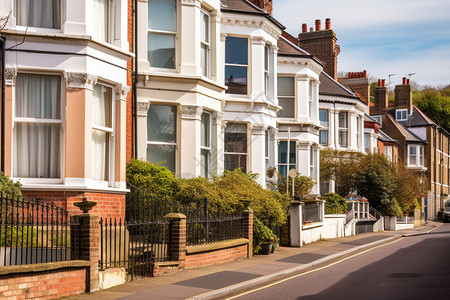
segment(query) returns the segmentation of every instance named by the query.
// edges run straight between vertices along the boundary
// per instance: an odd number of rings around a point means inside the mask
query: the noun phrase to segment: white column
[[[138,159],[146,161],[147,159],[147,116],[148,110],[150,106],[150,102],[137,102],[137,125],[138,135],[136,143],[137,143],[137,157]]]
[[[224,83],[223,75],[224,69],[223,64],[225,60],[222,56],[224,52],[222,48],[221,36],[220,31],[220,23],[221,13],[218,11],[213,11],[211,14],[211,74],[211,79],[214,80],[220,84]]]
[[[150,66],[147,56],[147,46],[148,24],[148,0],[138,0],[137,3],[138,25],[138,40],[139,38],[137,53],[138,51],[138,67],[140,72],[148,71]]]
[[[199,1],[181,0],[181,18],[178,18],[181,22],[180,30],[178,36],[180,46],[177,57],[181,75],[182,74],[197,75],[201,75],[200,60],[200,9],[201,5]],[[184,30],[182,29],[189,29],[190,30]]]
[[[309,171],[310,163],[309,165],[310,159],[310,148],[311,144],[307,142],[299,142],[297,145],[297,164],[296,168],[299,173],[303,176],[309,176]]]
[[[271,103],[278,105],[277,90],[277,59],[278,47],[274,45],[273,45],[269,47],[269,72],[270,76],[269,87],[269,92],[268,96]]]
[[[248,89],[251,93],[251,98],[254,99],[263,94],[264,94],[264,49],[265,43],[262,37],[251,37],[251,54],[248,58],[252,60],[248,62],[251,66],[251,70],[250,74],[251,82],[249,82]]]
[[[263,125],[257,125],[255,124],[251,126],[251,143],[250,141],[251,149],[251,166],[250,170],[255,173],[260,174],[257,180],[259,184],[264,187],[266,186],[266,180],[265,147],[265,133],[266,127]]]
[[[92,1],[81,0],[79,1],[65,1],[64,9],[63,17],[65,16],[65,21],[62,16],[61,20],[65,22],[62,25],[62,30],[65,35],[75,34],[78,35],[84,35],[89,34],[87,26],[87,20],[93,20],[92,10],[90,6]]]
[[[348,146],[349,150],[358,150],[357,146],[357,142],[356,138],[357,134],[357,114],[352,111],[348,113],[348,140]]]
[[[222,120],[222,112],[213,112],[212,117],[212,137],[213,135],[212,144],[211,158],[212,162],[212,168],[215,173],[220,174],[224,171],[224,129],[226,122]]]
[[[334,139],[333,143],[329,143],[335,146],[333,147],[336,149],[338,149],[339,145],[339,112],[340,111],[336,110],[332,113],[332,116],[334,116],[333,121],[334,119]]]
[[[310,120],[309,115],[309,81],[310,79],[308,75],[297,75],[296,88],[296,101],[297,107],[296,106],[297,117],[297,121],[305,123],[309,123]]]
[[[203,110],[201,106],[183,105],[181,109],[180,140],[180,144],[178,152],[179,170],[180,177],[185,178],[198,177],[201,173],[200,147],[201,145],[201,115]]]

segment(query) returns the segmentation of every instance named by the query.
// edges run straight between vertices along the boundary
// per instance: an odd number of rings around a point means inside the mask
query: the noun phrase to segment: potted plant
[[[268,178],[273,178],[274,174],[275,176],[276,171],[276,167],[271,166],[269,167],[268,167],[266,171],[266,176],[267,174]]]
[[[258,218],[254,218],[253,229],[253,243],[254,249],[253,247],[254,254],[261,254],[268,255],[273,252],[273,248],[274,242],[278,241],[278,239],[271,229],[264,225]]]

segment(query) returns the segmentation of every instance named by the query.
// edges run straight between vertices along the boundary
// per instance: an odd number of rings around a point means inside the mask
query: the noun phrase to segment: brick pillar
[[[76,256],[71,258],[73,259],[86,260],[91,262],[90,271],[86,279],[87,282],[86,287],[86,292],[94,292],[99,290],[99,275],[98,271],[99,257],[99,245],[100,231],[99,216],[88,214],[83,214],[81,215],[77,215],[71,216],[71,252]]]
[[[186,216],[182,214],[178,213],[170,213],[164,217],[170,222],[169,229],[169,256],[172,261],[178,261],[180,268],[184,267],[186,255]]]
[[[253,211],[251,208],[247,208],[243,213],[243,221],[242,226],[243,237],[249,240],[248,249],[248,256],[249,258],[253,256]]]

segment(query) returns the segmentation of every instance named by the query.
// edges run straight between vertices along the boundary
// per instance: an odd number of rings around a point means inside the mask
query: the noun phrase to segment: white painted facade
[[[7,100],[6,137],[7,141],[6,173],[23,184],[23,189],[64,191],[65,190],[86,190],[123,193],[126,191],[125,180],[125,142],[126,97],[130,89],[127,85],[127,62],[132,56],[127,39],[127,28],[128,8],[126,0],[113,0],[101,7],[93,7],[93,2],[89,0],[72,1],[61,0],[52,13],[55,18],[50,26],[47,22],[49,12],[39,11],[26,6],[24,1],[17,1],[22,7],[13,0],[0,0],[0,19],[9,15],[9,20],[1,34],[6,40],[6,67],[7,91],[11,96],[11,103]],[[23,134],[16,132],[18,124],[40,123],[61,124],[56,135],[60,141],[56,152],[57,175],[47,176],[34,176],[30,173],[24,177],[19,175],[14,166],[18,163],[17,150],[14,145]],[[18,104],[18,95],[22,87],[17,87],[17,78],[29,76],[44,76],[51,75],[58,79],[58,103],[60,110],[56,119],[39,117],[31,118],[19,116],[15,108]],[[101,84],[110,91],[111,123],[101,128],[96,125],[92,101],[95,87]],[[92,153],[94,130],[105,132],[107,148],[106,160],[101,168],[106,168],[107,174],[100,179],[95,179],[96,160]],[[27,14],[35,14],[35,21],[31,20]],[[104,22],[98,22],[102,16],[106,17]]]

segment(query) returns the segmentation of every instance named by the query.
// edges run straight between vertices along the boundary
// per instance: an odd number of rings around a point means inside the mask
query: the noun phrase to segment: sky
[[[301,31],[302,24],[307,23],[308,29],[315,26],[315,20],[320,18],[323,30],[326,18],[331,18],[331,28],[335,33],[342,52],[338,55],[338,72],[359,72],[364,70],[377,79],[385,79],[388,84],[389,74],[393,74],[389,88],[393,88],[397,84],[401,84],[402,78],[414,73],[410,76],[411,80],[422,86],[450,85],[450,0],[378,0],[374,1],[362,0],[273,0],[273,16],[285,26],[288,33],[297,36]]]

